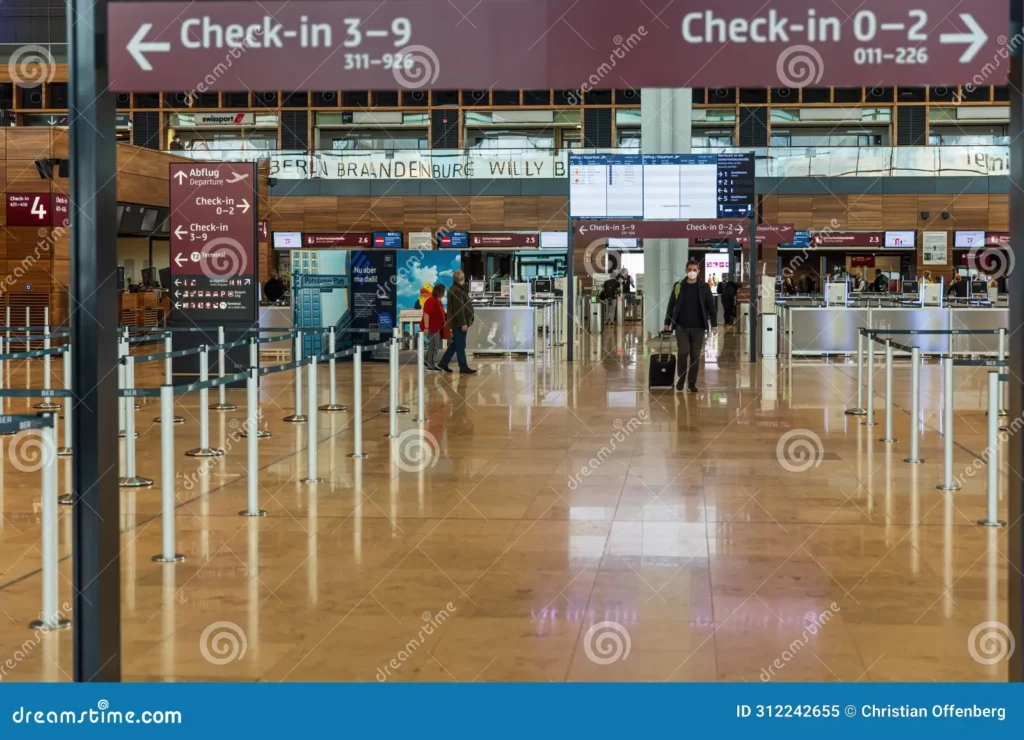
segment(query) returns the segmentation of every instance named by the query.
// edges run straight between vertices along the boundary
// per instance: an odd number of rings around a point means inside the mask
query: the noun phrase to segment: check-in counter
[[[293,328],[293,311],[291,305],[259,305],[259,329],[278,329],[290,332]],[[263,344],[260,345],[260,354],[275,357],[286,356],[290,357],[292,345],[291,341],[283,341]]]
[[[853,354],[857,352],[859,330],[863,328],[898,331],[947,331],[951,329],[993,330],[1008,327],[1009,312],[1007,308],[853,307],[786,307],[783,324],[784,344],[792,356],[816,356],[840,354]],[[997,356],[999,348],[999,335],[979,335],[917,334],[893,336],[894,341],[919,347],[924,355],[944,354],[950,351],[982,355]]]
[[[511,354],[515,353],[530,354],[535,353],[537,336],[536,307],[527,305],[515,306],[474,305],[475,321],[468,331],[467,342],[467,352],[475,354]]]

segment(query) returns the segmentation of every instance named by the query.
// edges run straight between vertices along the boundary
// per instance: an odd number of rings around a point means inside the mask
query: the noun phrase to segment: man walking
[[[477,370],[469,368],[466,351],[468,329],[474,323],[475,317],[473,305],[467,288],[465,284],[465,273],[459,270],[454,272],[452,285],[448,293],[448,313],[447,324],[452,332],[452,338],[440,362],[440,367],[444,372],[451,373],[449,366],[453,356],[457,355],[460,370],[460,374],[467,375],[476,374]]]
[[[726,275],[719,284],[717,289],[723,305],[724,323],[728,326],[733,324],[736,316],[736,299],[738,287],[730,275]]]
[[[688,391],[694,393],[698,392],[697,382],[703,345],[709,325],[713,334],[717,335],[717,319],[715,302],[709,286],[699,280],[699,267],[696,260],[690,259],[687,264],[686,278],[676,283],[670,295],[664,325],[665,331],[675,331],[677,339],[679,376],[676,387],[676,391],[683,391],[685,385]]]

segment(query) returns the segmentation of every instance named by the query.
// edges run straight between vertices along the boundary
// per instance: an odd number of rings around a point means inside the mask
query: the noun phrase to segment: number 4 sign
[[[35,193],[25,194],[7,193],[6,217],[8,226],[26,226],[33,227],[50,226],[52,217],[52,197],[50,193]]]

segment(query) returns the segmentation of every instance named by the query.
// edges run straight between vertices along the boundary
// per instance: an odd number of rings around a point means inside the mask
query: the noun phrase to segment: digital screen
[[[954,248],[972,248],[986,245],[986,233],[983,231],[954,231]]]
[[[402,248],[402,232],[373,232],[373,246],[379,248],[393,248],[398,249]]]
[[[300,232],[273,232],[273,248],[278,249],[299,249],[302,245],[302,236]]]
[[[437,237],[437,247],[443,249],[469,249],[469,236],[467,232],[456,232],[438,232]]]
[[[755,160],[753,152],[727,153],[717,155],[717,164],[718,218],[749,218],[753,210],[755,191]]]
[[[919,282],[915,280],[904,280],[902,287],[902,293],[905,295],[911,295],[915,296],[919,294]]]
[[[482,293],[486,292],[486,281],[470,281],[470,293]]]
[[[885,231],[885,241],[884,246],[887,248],[914,248],[916,245],[916,231]]]
[[[780,248],[791,248],[802,249],[809,248],[811,240],[809,231],[796,231],[794,235],[794,240],[792,243],[780,245]]]

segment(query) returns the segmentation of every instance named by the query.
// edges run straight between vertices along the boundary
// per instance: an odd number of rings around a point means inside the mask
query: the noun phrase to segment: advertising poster
[[[454,272],[461,267],[461,253],[456,251],[448,252],[444,251],[414,252],[406,250],[396,252],[398,261],[396,286],[397,290],[397,308],[399,312],[403,310],[421,310],[423,304],[437,282],[445,283],[446,288],[451,286]],[[447,305],[447,297],[443,302]]]
[[[396,318],[395,284],[397,272],[396,267],[396,251],[350,251],[351,299],[351,308],[348,320],[342,326],[363,329],[376,329],[391,330],[395,325]]]
[[[947,265],[948,232],[944,231],[928,231],[923,233],[922,256],[922,265]]]

